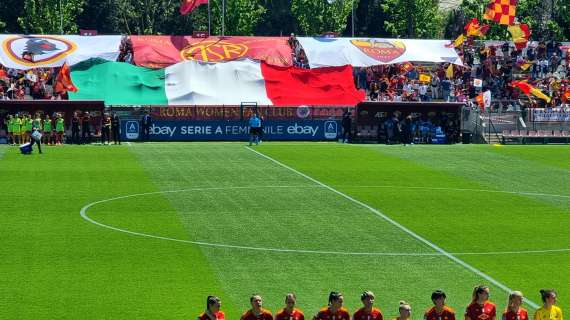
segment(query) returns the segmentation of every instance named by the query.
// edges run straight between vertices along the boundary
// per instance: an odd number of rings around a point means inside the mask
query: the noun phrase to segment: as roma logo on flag
[[[387,63],[396,59],[404,54],[406,50],[404,43],[400,41],[379,41],[370,39],[372,40],[351,40],[351,43],[359,49],[364,53],[370,57],[374,59],[382,62]]]
[[[189,60],[209,62],[229,61],[239,59],[246,55],[249,49],[247,45],[240,43],[233,43],[225,41],[202,41],[190,45],[180,51],[182,60]]]
[[[41,66],[53,63],[62,59],[77,49],[77,44],[65,39],[53,36],[15,36],[4,40],[2,44],[2,49],[9,59],[20,65],[31,67],[36,66]]]

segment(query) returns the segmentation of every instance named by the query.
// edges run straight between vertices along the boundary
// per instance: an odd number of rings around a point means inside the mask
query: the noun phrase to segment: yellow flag
[[[462,34],[458,36],[454,42],[454,46],[456,47],[460,47],[464,42],[465,40],[465,36]]]
[[[539,98],[546,101],[548,103],[550,103],[551,99],[550,97],[549,97],[540,90],[536,88],[532,88],[530,91],[530,93]]]
[[[428,74],[420,74],[419,77],[419,81],[422,82],[428,83],[431,82],[431,76]]]
[[[453,65],[451,63],[446,70],[446,77],[450,79],[452,79],[454,75],[453,69]]]
[[[520,69],[524,71],[527,71],[530,67],[531,65],[532,67],[532,63],[527,63],[529,62],[525,63],[522,65],[521,65]]]

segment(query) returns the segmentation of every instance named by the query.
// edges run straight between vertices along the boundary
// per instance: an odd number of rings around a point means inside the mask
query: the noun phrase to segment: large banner
[[[122,36],[82,36],[68,35],[64,36],[34,35],[27,36],[21,35],[0,35],[0,64],[6,67],[25,70],[34,68],[55,67],[61,67],[66,61],[69,66],[91,58],[98,58],[106,60],[115,61],[119,55]]]
[[[549,109],[541,108],[533,108],[532,111],[532,121],[537,122],[570,122],[570,109],[560,108],[553,108]]]
[[[150,141],[247,141],[249,137],[249,129],[247,121],[193,121],[183,120],[175,121],[155,120],[150,128]],[[308,141],[335,140],[340,133],[340,122],[335,120],[267,120],[264,125],[263,140],[285,141],[289,140]],[[139,119],[130,120],[126,119],[122,121],[122,141],[139,140],[142,134],[142,130]]]
[[[356,89],[354,85],[352,67],[348,66],[314,69],[309,70],[292,67],[278,67],[262,62],[246,59],[221,63],[209,63],[197,61],[184,61],[163,69],[156,70],[135,66],[127,63],[113,62],[96,63],[89,66],[86,63],[77,68],[72,68],[71,76],[74,83],[79,90],[75,93],[69,92],[69,100],[102,100],[109,105],[138,105],[142,104],[161,105],[239,105],[243,102],[257,103],[259,105],[276,105],[280,106],[303,105],[329,105],[334,106],[355,105],[365,100],[365,93]]]
[[[292,51],[285,37],[220,37],[194,38],[190,36],[130,36],[134,52],[134,61],[136,65],[152,68],[164,68],[182,61],[189,60],[205,62],[221,62],[247,58],[264,61],[270,64],[280,66],[292,66]]]
[[[152,107],[150,113],[153,119],[162,120],[200,120],[240,120],[249,118],[255,111],[265,119],[280,120],[322,120],[339,119],[343,116],[344,112],[355,106],[309,106],[305,105],[297,106],[281,106],[277,107],[273,106],[238,106],[219,105],[217,106],[170,106]],[[111,106],[114,108],[120,107],[125,108],[133,108],[128,106]],[[152,106],[146,105],[141,107],[146,109]]]
[[[355,67],[365,67],[377,65],[410,62],[452,63],[462,66],[462,62],[455,49],[448,46],[450,40],[420,40],[398,39],[358,38],[320,38],[300,37],[298,39],[306,54],[311,68],[317,68],[321,67],[351,65]]]

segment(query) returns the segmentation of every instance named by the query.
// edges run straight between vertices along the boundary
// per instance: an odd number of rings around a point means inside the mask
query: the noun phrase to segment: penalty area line
[[[504,284],[464,261],[458,258],[432,242],[424,238],[386,215],[377,209],[350,196],[332,187],[293,168],[271,157],[246,146],[247,149],[256,154],[292,172],[297,174],[346,199],[356,204],[369,210],[379,217],[408,234],[410,236],[430,247],[444,256],[468,270],[488,281],[509,294],[514,290]],[[525,302],[534,309],[538,309],[539,305],[527,298]]]

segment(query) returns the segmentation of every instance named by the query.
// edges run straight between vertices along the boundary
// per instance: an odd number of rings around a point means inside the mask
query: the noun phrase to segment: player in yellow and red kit
[[[208,296],[207,299],[206,305],[206,309],[203,313],[198,316],[197,320],[225,320],[225,313],[220,310],[221,306],[221,301],[218,297],[214,296]]]
[[[518,291],[513,291],[509,296],[508,305],[506,309],[502,315],[502,320],[528,320],[528,314],[527,310],[521,307],[524,299],[522,292]]]
[[[489,287],[487,286],[481,285],[474,288],[471,304],[466,308],[465,316],[465,320],[496,320],[496,308],[495,304],[489,301]]]
[[[432,293],[431,297],[432,303],[433,301],[434,306],[425,312],[424,316],[424,320],[455,320],[455,311],[451,308],[445,305],[446,295],[442,290],[437,290]]]
[[[272,313],[268,310],[262,308],[263,303],[262,298],[260,295],[255,294],[250,297],[250,303],[252,308],[247,311],[243,313],[240,319],[243,320],[273,320]]]
[[[557,292],[553,289],[541,289],[540,292],[542,301],[544,302],[543,306],[536,310],[534,315],[533,320],[563,320],[563,313],[561,308],[556,305],[557,299]]]
[[[296,302],[296,297],[294,293],[290,293],[285,296],[285,308],[279,310],[275,317],[275,320],[304,320],[304,314],[299,308],[295,308]]]
[[[392,319],[393,320],[407,320],[412,319],[412,314],[411,316],[412,310],[411,305],[405,301],[400,301],[398,311],[399,309],[399,316]]]
[[[353,316],[353,320],[383,320],[383,316],[381,310],[377,308],[373,307],[374,302],[375,300],[375,296],[373,292],[369,291],[365,291],[361,296],[361,300],[363,304],[363,307],[359,309],[355,312]]]
[[[314,316],[313,320],[350,320],[350,315],[348,311],[343,307],[342,307],[344,299],[342,293],[338,292],[331,292],[329,295],[329,302],[328,306],[323,308]]]

